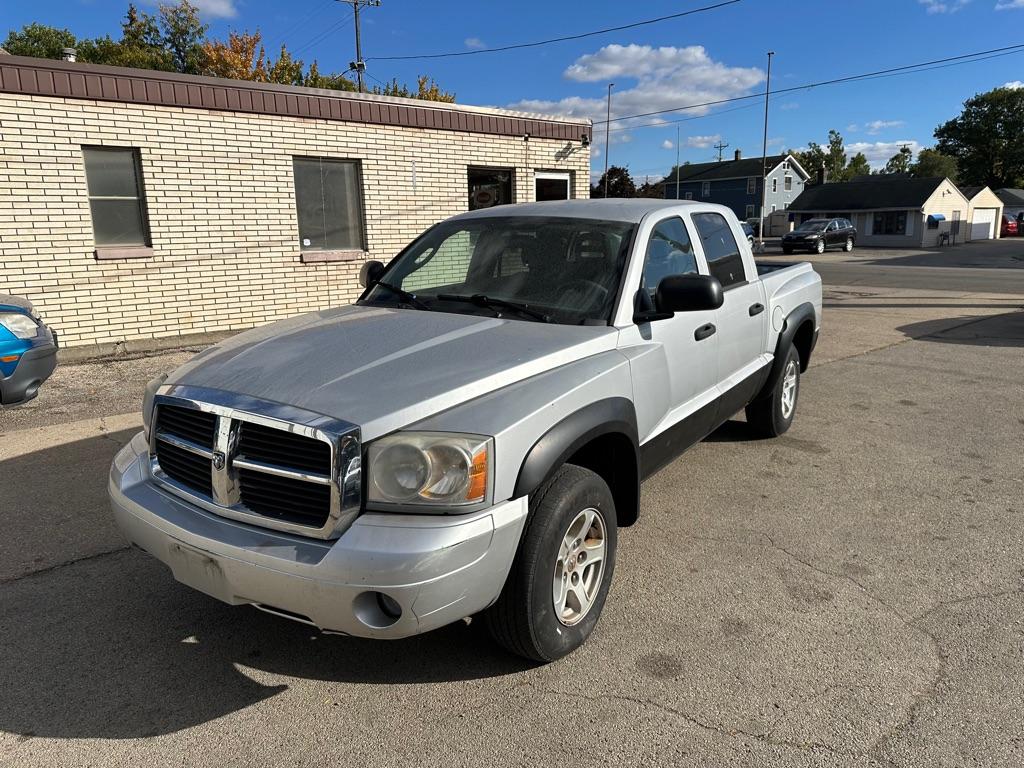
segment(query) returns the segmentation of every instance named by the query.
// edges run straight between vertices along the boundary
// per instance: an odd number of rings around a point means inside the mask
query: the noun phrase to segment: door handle
[[[748,314],[752,317],[757,315],[764,311],[765,308],[763,304],[759,303],[755,303],[749,307]]]
[[[716,333],[716,327],[714,324],[708,323],[696,329],[694,335],[695,340],[700,341],[709,337]]]

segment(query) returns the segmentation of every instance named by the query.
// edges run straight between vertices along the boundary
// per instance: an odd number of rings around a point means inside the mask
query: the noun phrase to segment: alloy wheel
[[[579,512],[574,518],[562,538],[554,570],[552,598],[556,616],[563,625],[572,626],[582,621],[592,606],[600,590],[605,570],[604,565],[607,552],[606,525],[601,513],[596,508],[590,507]]]
[[[795,407],[797,384],[797,367],[795,361],[790,360],[786,368],[783,377],[781,396],[781,411],[784,418],[789,419],[793,412]]]

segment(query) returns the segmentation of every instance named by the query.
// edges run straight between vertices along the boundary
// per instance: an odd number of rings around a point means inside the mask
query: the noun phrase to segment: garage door
[[[971,223],[971,228],[970,239],[974,240],[985,239],[991,239],[995,237],[996,214],[997,209],[987,208],[978,208],[973,211],[973,217]]]

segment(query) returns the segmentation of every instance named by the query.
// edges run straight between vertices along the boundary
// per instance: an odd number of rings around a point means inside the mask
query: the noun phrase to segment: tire
[[[767,438],[780,436],[788,431],[795,417],[798,400],[800,377],[800,357],[796,347],[791,345],[783,362],[782,374],[772,391],[766,396],[749,404],[746,408],[746,415],[749,428],[756,436]],[[786,398],[791,391],[791,399]]]
[[[848,237],[845,242],[844,247],[844,252],[851,252],[854,248],[854,241],[852,237]]]
[[[549,662],[567,655],[587,641],[599,618],[613,577],[617,539],[615,507],[611,492],[602,478],[584,467],[566,464],[530,499],[530,510],[515,559],[500,597],[484,614],[485,623],[493,639],[511,653],[540,662]],[[564,557],[563,546],[568,538],[571,545],[577,538],[594,543],[597,521],[603,526],[604,559],[587,561],[587,549],[578,550],[584,559]],[[577,586],[570,589],[561,615],[556,610],[555,579],[560,573],[566,586],[575,577]],[[568,536],[581,517],[592,513],[594,521],[586,533]],[[575,588],[589,591],[590,601],[586,610],[579,612]],[[592,591],[586,590],[586,581],[594,576],[593,568],[598,568]]]
[[[824,239],[819,239],[814,246],[814,252],[820,255],[824,253],[826,249],[826,245]]]

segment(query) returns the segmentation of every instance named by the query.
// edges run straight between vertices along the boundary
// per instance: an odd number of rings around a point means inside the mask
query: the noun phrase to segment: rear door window
[[[721,214],[710,212],[692,214],[692,219],[700,238],[711,275],[717,278],[725,289],[746,282],[745,270],[739,248],[727,220]]]

